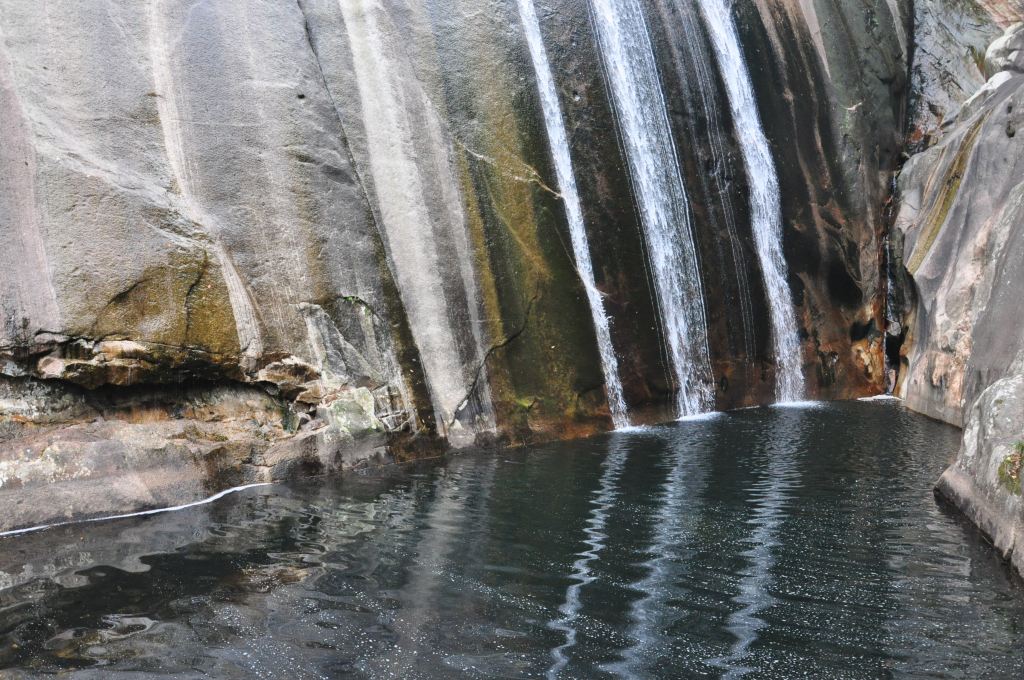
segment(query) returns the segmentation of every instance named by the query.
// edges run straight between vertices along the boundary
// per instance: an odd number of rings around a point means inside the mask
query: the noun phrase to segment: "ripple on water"
[[[568,443],[456,456],[445,463],[285,486],[254,488],[182,512],[65,527],[0,540],[0,669],[45,673],[73,670],[81,677],[105,678],[118,671],[232,678],[267,677],[701,677],[1020,677],[1024,669],[1024,591],[974,530],[935,503],[930,487],[957,445],[958,432],[908,412],[897,403],[876,401],[748,410]]]

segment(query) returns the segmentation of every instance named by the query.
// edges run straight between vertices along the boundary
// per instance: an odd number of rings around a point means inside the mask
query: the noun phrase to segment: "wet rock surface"
[[[0,0],[0,252],[0,372],[14,381],[22,403],[53,404],[44,417],[0,416],[0,435],[11,441],[62,426],[121,447],[136,422],[94,407],[95,394],[151,395],[163,411],[153,451],[176,439],[174,390],[219,389],[272,402],[284,413],[273,439],[301,471],[310,455],[353,465],[385,443],[404,453],[495,441],[520,443],[590,434],[611,427],[589,305],[575,267],[526,40],[512,0],[370,0],[228,3],[157,0],[114,7]],[[956,24],[934,41],[938,49],[965,35],[982,50],[1011,18],[1014,3],[989,2],[977,25],[943,13],[946,3],[874,0],[866,4],[762,0],[735,4],[734,17],[782,191],[782,235],[809,399],[875,394],[883,387],[882,218],[898,156],[915,26]],[[739,138],[696,2],[637,2],[649,30],[699,251],[716,408],[771,402],[776,380],[765,287],[753,244]],[[561,103],[599,290],[609,314],[626,399],[636,423],[672,418],[676,390],[635,194],[587,2],[536,0],[536,8]],[[981,71],[959,57],[928,77],[969,90]],[[205,459],[210,443],[187,434],[177,456]],[[249,423],[224,435],[266,449]],[[1015,64],[1010,40],[991,54],[992,68]],[[244,446],[226,456],[236,472],[250,464]]]
[[[900,174],[893,236],[905,270],[905,298],[911,302],[904,323],[907,333],[901,352],[900,381],[896,391],[911,408],[965,428],[964,444],[956,460],[938,483],[938,492],[955,503],[991,537],[996,546],[1020,568],[1022,512],[1018,495],[1001,478],[1000,470],[1016,450],[1024,420],[1020,407],[1021,356],[1024,340],[1019,328],[1024,306],[1019,293],[1024,277],[1024,149],[1017,133],[1024,110],[1024,78],[1018,61],[1024,24],[1011,24],[1013,4],[1006,2],[999,13],[981,16],[994,26],[1007,24],[1005,33],[993,41],[976,64],[984,82],[947,110],[929,148],[910,157]],[[915,94],[926,99],[934,94],[926,89]]]
[[[1020,572],[1024,574],[1024,500],[1021,495],[1020,479],[1022,474],[1021,455],[1024,448],[1024,373],[1019,365],[1018,371],[993,383],[975,401],[967,420],[962,447],[955,463],[944,472],[937,485],[937,492],[954,503],[991,538],[993,543],[1014,565]]]
[[[327,473],[393,459],[386,450],[386,427],[375,417],[374,395],[364,388],[339,391],[323,399],[313,418],[287,402],[250,386],[136,389],[132,390],[54,390],[51,384],[30,379],[0,380],[0,419],[7,424],[0,434],[0,533],[43,524],[73,521],[187,504],[198,501],[231,487]]]
[[[764,0],[738,6],[739,26],[766,133],[772,145],[781,187],[785,253],[797,306],[810,398],[840,398],[881,391],[883,385],[881,283],[879,256],[883,206],[889,194],[888,180],[899,161],[902,110],[906,95],[906,52],[901,18],[886,1],[856,5],[840,2],[812,3],[783,0]]]

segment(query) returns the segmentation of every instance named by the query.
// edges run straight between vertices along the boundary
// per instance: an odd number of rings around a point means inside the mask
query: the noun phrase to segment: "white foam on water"
[[[769,408],[792,409],[809,409],[824,408],[830,403],[826,401],[815,401],[807,400],[805,401],[784,401],[768,405]]]
[[[656,426],[650,425],[631,425],[624,427],[615,429],[614,432],[618,433],[629,434],[646,433],[654,431]]]
[[[721,411],[712,411],[708,412],[679,417],[675,422],[701,422],[714,420],[725,415],[725,412]]]

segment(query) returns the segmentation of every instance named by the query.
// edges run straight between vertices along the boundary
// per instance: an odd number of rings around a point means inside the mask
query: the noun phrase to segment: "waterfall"
[[[704,299],[690,216],[690,207],[684,186],[650,39],[638,0],[591,0],[591,7],[607,79],[622,136],[647,242],[647,248],[669,355],[678,387],[677,410],[680,416],[695,414],[713,408],[714,392],[703,303]]]
[[[609,320],[605,311],[601,294],[596,286],[585,226],[570,154],[567,135],[555,85],[542,38],[533,0],[518,0],[519,11],[527,39],[535,72],[551,151],[555,167],[560,192],[564,203],[577,270],[586,293],[592,316],[605,379],[607,397],[615,429],[630,426],[628,412],[619,375],[618,362],[611,339]]]
[[[692,101],[687,102],[694,112],[700,111],[707,122],[706,139],[696,139],[696,132],[691,142],[698,144],[705,141],[713,164],[713,171],[701,175],[702,198],[708,206],[716,203],[721,211],[721,223],[729,237],[725,239],[731,257],[732,273],[736,280],[744,352],[747,357],[754,357],[756,350],[756,341],[754,307],[751,296],[747,261],[739,234],[739,225],[729,185],[733,170],[728,144],[731,140],[730,121],[720,111],[713,63],[709,63],[704,38],[696,19],[696,9],[689,3],[676,3],[682,16],[682,53],[695,78]],[[663,14],[663,19],[670,23],[671,17]]]
[[[796,315],[787,280],[787,267],[782,251],[781,209],[778,178],[768,143],[761,126],[752,84],[743,59],[737,34],[730,11],[730,0],[702,0],[700,4],[725,86],[738,137],[750,189],[752,231],[766,289],[777,370],[776,396],[779,401],[790,402],[802,399],[804,390],[800,344],[797,332]]]
[[[893,249],[890,235],[886,235],[883,240],[883,246],[884,268],[886,277],[885,296],[885,331],[883,335],[883,353],[886,394],[893,394],[897,386],[898,373],[899,367],[898,361],[893,361],[892,353],[900,351],[898,341],[903,331],[901,320],[897,311],[898,307],[896,292],[898,284],[895,275]]]

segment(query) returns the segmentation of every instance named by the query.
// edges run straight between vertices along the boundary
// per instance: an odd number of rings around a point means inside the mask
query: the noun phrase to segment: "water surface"
[[[0,670],[0,678],[63,672],[79,678],[139,677],[312,678],[747,677],[751,678],[1020,677],[1024,669],[1024,589],[974,530],[936,504],[930,487],[958,446],[958,431],[880,401],[797,408],[754,409],[638,431],[519,450],[465,454],[434,464],[304,484],[253,488],[208,505],[162,515],[72,526],[0,540]]]

